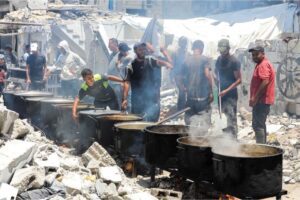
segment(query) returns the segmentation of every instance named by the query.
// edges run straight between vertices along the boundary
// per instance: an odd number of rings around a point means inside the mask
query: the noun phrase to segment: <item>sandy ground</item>
[[[282,200],[300,200],[300,183],[295,183],[297,184],[291,184],[283,185],[283,189],[287,190],[289,194],[282,196]],[[268,198],[264,200],[273,200],[276,198],[274,197],[272,198]]]

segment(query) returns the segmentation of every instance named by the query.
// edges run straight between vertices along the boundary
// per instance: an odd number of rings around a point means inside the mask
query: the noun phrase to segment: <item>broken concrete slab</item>
[[[132,187],[131,187],[127,185],[121,185],[118,189],[118,194],[121,196],[128,195],[126,194],[131,194],[133,191]]]
[[[37,149],[37,147],[35,143],[22,141],[20,140],[13,140],[6,142],[6,144],[0,148],[0,182],[8,182],[13,174],[16,170],[21,168],[32,160],[33,156]]]
[[[100,162],[100,166],[109,166],[116,165],[116,163],[115,161],[101,145],[98,144],[100,143],[94,142],[89,148],[82,156],[82,160],[85,166],[87,166],[90,161],[94,159]]]
[[[283,126],[284,125],[276,124],[267,124],[266,129],[267,127],[267,133],[269,133],[269,134],[278,132]]]
[[[10,183],[10,185],[15,187],[18,188],[19,192],[20,193],[21,193],[28,190],[29,189],[37,189],[41,188],[44,184],[45,180],[45,169],[41,167],[31,166],[31,167],[19,169],[15,172],[12,179]]]
[[[64,175],[62,181],[63,184],[66,188],[67,193],[71,195],[73,195],[80,194],[82,189],[82,178],[79,174],[72,172],[71,172]]]
[[[107,191],[106,193],[108,185],[107,184],[102,182],[102,181],[98,179],[95,184],[96,191],[98,195],[100,198],[104,198],[107,194]]]
[[[16,119],[13,124],[11,131],[11,133],[10,134],[12,139],[18,139],[23,137],[30,132],[30,130],[28,126],[23,122],[24,121],[20,119]]]
[[[1,120],[0,125],[3,125],[0,127],[1,129],[1,133],[4,134],[8,134],[10,129],[12,126],[15,120],[19,118],[19,114],[13,111],[5,109],[1,109],[0,112],[1,118],[0,116]]]
[[[41,167],[45,167],[47,169],[58,169],[60,166],[61,159],[56,152],[57,152],[57,149],[52,145],[43,145],[38,148],[37,152],[34,157],[33,162],[36,165]]]
[[[120,171],[118,167],[119,166],[110,166],[108,167],[101,167],[99,168],[99,172],[100,178],[104,180],[104,181],[115,182],[113,183],[118,183],[122,182],[122,176]]]
[[[110,197],[114,196],[118,196],[117,188],[115,184],[114,183],[110,183],[107,188],[107,196]]]
[[[78,170],[79,168],[79,159],[76,157],[66,157],[68,158],[61,159],[60,166],[66,170]]]
[[[5,183],[0,183],[0,199],[7,200],[16,200],[17,195],[18,193],[18,189]]]
[[[158,200],[157,198],[146,192],[139,192],[141,193],[137,193],[124,196],[124,200]]]

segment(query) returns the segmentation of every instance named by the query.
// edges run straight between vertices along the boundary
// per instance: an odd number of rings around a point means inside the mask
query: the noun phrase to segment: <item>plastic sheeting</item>
[[[240,48],[248,48],[249,44],[257,40],[267,40],[278,39],[282,33],[288,33],[299,32],[299,27],[296,15],[297,8],[296,4],[286,4],[288,3],[272,6],[252,9],[235,12],[209,16],[205,18],[196,18],[184,20],[164,20],[164,24],[163,26],[165,34],[173,34],[177,38],[183,35],[187,37],[192,41],[199,39],[203,40],[205,44],[204,54],[213,57],[218,57],[217,46],[217,42],[223,38],[227,38],[230,40],[232,52]],[[151,19],[149,18],[133,16],[124,16],[123,21],[133,28],[141,30],[145,30],[148,24]]]

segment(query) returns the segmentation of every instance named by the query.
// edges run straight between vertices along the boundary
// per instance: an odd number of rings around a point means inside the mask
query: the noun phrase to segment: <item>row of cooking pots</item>
[[[80,113],[79,122],[79,141],[88,147],[92,141],[92,137],[105,147],[112,146],[121,154],[130,156],[135,155],[145,156],[146,161],[150,164],[164,169],[173,168],[178,168],[182,175],[195,181],[208,181],[213,182],[220,191],[242,198],[260,198],[277,195],[282,189],[282,150],[278,148],[265,145],[241,145],[242,151],[242,155],[226,152],[226,149],[218,150],[213,150],[209,141],[218,140],[218,138],[211,139],[198,137],[194,138],[187,137],[189,130],[189,126],[171,125],[161,125],[157,126],[147,122],[142,122],[141,116],[120,114],[116,111],[94,110],[88,110],[90,105],[84,105]],[[66,136],[68,131],[77,126],[75,122],[71,120],[71,100],[50,98],[52,94],[42,94],[37,92],[9,94],[4,94],[4,100],[7,107],[20,113],[20,116],[31,118],[32,122],[51,133],[55,132],[56,136]],[[63,132],[59,133],[60,128]]]

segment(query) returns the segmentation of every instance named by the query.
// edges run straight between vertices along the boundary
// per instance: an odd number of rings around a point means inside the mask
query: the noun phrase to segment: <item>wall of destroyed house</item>
[[[259,42],[264,44],[265,48],[265,52],[267,57],[271,62],[278,74],[278,66],[285,64],[287,57],[291,57],[296,60],[296,59],[300,58],[300,42],[297,38],[289,42],[289,46],[288,44],[282,40],[260,41]],[[246,49],[241,49],[236,51],[236,55],[242,64],[241,73],[242,71],[242,83],[239,90],[239,107],[248,107],[249,97],[249,91],[251,80],[252,75],[255,65],[252,60],[251,55]],[[287,111],[291,113],[295,113],[300,114],[295,105],[300,102],[300,99],[294,98],[288,98],[283,95],[279,90],[279,86],[286,83],[280,82],[276,82],[276,101],[271,110],[272,114],[281,114]],[[297,67],[300,68],[296,62],[289,62],[287,65],[288,68],[295,70],[294,75],[296,77],[290,77],[296,85],[293,85],[293,89],[296,93],[300,94],[300,88],[299,81],[297,86],[296,75],[296,71]]]

